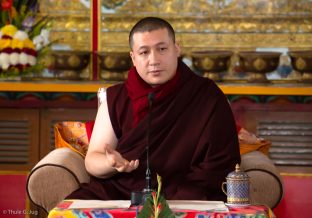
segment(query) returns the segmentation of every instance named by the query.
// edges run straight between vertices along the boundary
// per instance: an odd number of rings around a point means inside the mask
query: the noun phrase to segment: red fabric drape
[[[132,102],[134,121],[133,126],[136,126],[141,119],[147,114],[148,108],[148,99],[147,97],[149,93],[154,93],[155,97],[154,101],[156,104],[166,97],[166,96],[175,91],[179,80],[180,73],[178,71],[175,75],[171,80],[164,84],[160,85],[156,87],[152,87],[148,84],[141,78],[137,72],[135,67],[132,67],[128,74],[128,78],[126,82],[126,87],[128,92],[128,96],[129,96]]]

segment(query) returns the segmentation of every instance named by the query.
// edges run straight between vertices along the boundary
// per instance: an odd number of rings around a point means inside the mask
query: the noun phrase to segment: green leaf
[[[139,212],[138,217],[139,218],[148,218],[152,216],[154,216],[153,200],[151,196],[149,196],[146,200],[141,211]],[[165,198],[161,195],[160,195],[158,199],[159,199],[158,204],[160,203],[162,206],[161,213],[160,211],[159,218],[175,218],[175,216],[171,209],[170,209],[168,204]]]
[[[2,24],[1,27],[5,25],[6,25],[9,20],[9,18],[8,11],[1,11],[1,20]]]
[[[138,218],[147,218],[151,217],[152,214],[153,216],[153,201],[150,195],[146,200],[142,209],[139,213],[138,216]]]
[[[28,34],[29,34],[29,38],[32,39],[36,36],[40,34],[41,30],[48,25],[49,21],[48,17],[46,16],[45,16],[35,23],[31,29]]]
[[[165,218],[174,218],[175,216],[171,209],[170,208],[165,198],[161,195],[159,197],[159,201],[162,206],[162,211],[161,209],[160,216],[158,217]]]

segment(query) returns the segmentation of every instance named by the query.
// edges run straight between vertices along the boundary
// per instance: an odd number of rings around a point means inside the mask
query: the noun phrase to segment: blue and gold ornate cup
[[[238,164],[237,164],[234,171],[228,174],[226,178],[226,182],[222,182],[222,190],[227,196],[227,204],[231,206],[243,206],[248,205],[250,204],[249,193],[249,189],[250,183],[248,174],[244,172],[240,171],[240,168]],[[225,188],[225,184],[226,186],[226,191]]]

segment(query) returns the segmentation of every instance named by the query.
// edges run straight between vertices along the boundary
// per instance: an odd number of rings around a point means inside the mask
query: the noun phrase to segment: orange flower
[[[24,46],[24,42],[18,39],[13,38],[12,41],[12,49],[19,48],[17,49],[22,49]]]
[[[154,190],[151,194],[154,202],[156,201],[156,196],[157,198],[156,193]]]
[[[0,51],[4,49],[5,48],[7,48],[11,46],[11,39],[0,39]]]
[[[11,37],[12,39],[14,35],[18,30],[16,26],[9,24],[4,26],[0,29],[0,31],[3,33],[1,34]]]

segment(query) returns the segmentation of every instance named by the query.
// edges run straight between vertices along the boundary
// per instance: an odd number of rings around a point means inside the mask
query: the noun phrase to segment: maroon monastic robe
[[[162,189],[164,196],[168,199],[221,200],[225,200],[226,196],[222,193],[221,185],[228,173],[235,169],[235,164],[240,163],[239,146],[234,118],[229,104],[226,97],[212,80],[198,76],[191,71],[183,62],[179,62],[178,71],[181,75],[176,90],[167,96],[159,102],[154,102],[152,109],[149,152],[152,177],[152,188],[157,188],[156,173],[162,177],[163,184]],[[130,173],[119,173],[108,179],[91,178],[90,184],[82,184],[81,188],[67,198],[94,199],[130,199],[131,191],[142,191],[145,186],[147,130],[149,116],[148,114],[133,128],[133,116],[132,103],[128,95],[125,84],[118,84],[107,89],[107,100],[111,122],[114,130],[119,141],[116,149],[127,160],[140,159],[139,168]]]

